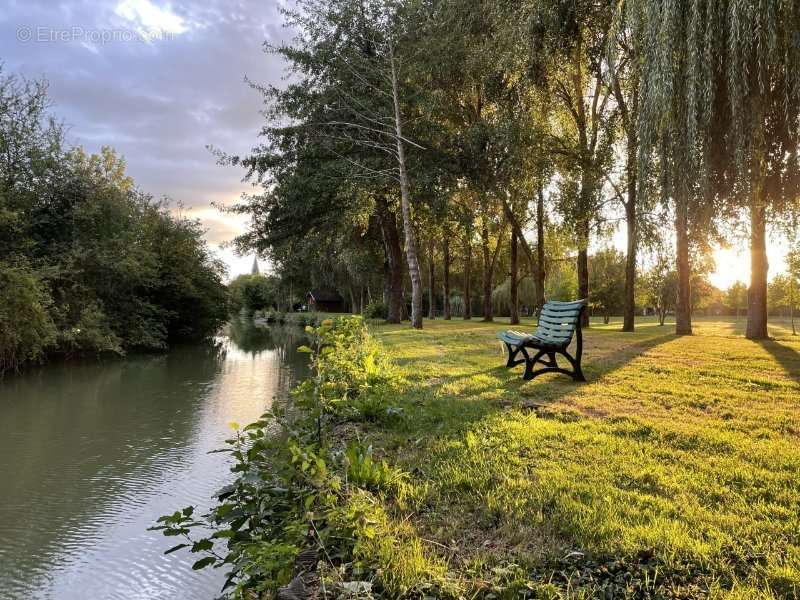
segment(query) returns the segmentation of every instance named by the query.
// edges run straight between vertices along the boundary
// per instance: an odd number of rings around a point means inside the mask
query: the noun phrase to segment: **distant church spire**
[[[259,266],[258,264],[257,257],[254,256],[254,259],[252,267],[251,272],[252,275],[256,275],[260,274]]]

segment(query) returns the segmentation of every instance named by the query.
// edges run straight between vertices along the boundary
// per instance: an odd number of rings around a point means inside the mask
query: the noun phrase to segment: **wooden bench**
[[[586,299],[571,302],[549,301],[544,304],[539,316],[537,329],[531,334],[511,330],[497,333],[497,337],[505,344],[508,352],[507,368],[510,368],[525,362],[524,380],[530,380],[544,373],[555,372],[569,375],[576,381],[586,381],[581,369],[582,344],[581,317],[586,308]],[[556,355],[564,356],[571,366],[571,370],[560,367],[557,362]],[[574,357],[566,351],[574,335],[576,339],[576,349]],[[542,368],[534,370],[536,363],[543,364]]]

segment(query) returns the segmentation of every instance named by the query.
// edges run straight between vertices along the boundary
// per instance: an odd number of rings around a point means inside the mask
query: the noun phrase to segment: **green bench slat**
[[[547,320],[540,319],[537,326],[544,328],[560,331],[567,331],[572,332],[575,330],[576,324],[572,323],[553,323]]]
[[[540,313],[541,315],[548,316],[555,318],[575,318],[580,313],[580,309],[574,309],[559,311],[544,308]]]
[[[532,336],[529,334],[524,334],[519,332],[509,331],[503,332],[497,332],[497,337],[503,341],[509,343],[513,345],[517,345],[525,340],[529,340]]]
[[[574,329],[576,325],[577,318],[557,318],[549,316],[543,315],[538,320],[539,324],[545,323],[550,326],[559,327],[568,327]]]
[[[536,338],[544,344],[557,347],[561,347],[569,344],[567,340],[555,339],[544,337],[536,336]]]
[[[566,332],[554,330],[550,330],[538,328],[534,335],[539,336],[543,336],[551,338],[558,339],[569,340],[573,336],[572,332]]]
[[[544,327],[537,327],[535,335],[546,335],[547,337],[558,338],[562,338],[566,340],[572,338],[573,331],[567,331],[556,329],[548,329]]]

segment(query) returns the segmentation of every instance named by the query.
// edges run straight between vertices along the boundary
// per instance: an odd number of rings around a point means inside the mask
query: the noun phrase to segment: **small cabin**
[[[308,310],[312,312],[329,312],[338,313],[345,312],[345,302],[343,297],[337,292],[333,290],[312,290],[307,293],[306,298]]]

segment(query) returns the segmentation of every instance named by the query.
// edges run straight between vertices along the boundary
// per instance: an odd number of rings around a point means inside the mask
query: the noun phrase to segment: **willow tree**
[[[674,172],[672,193],[676,210],[679,285],[677,315],[677,333],[691,333],[687,304],[689,275],[687,223],[694,199],[706,198],[715,184],[724,182],[727,199],[748,215],[750,232],[751,276],[748,298],[747,338],[767,338],[767,275],[766,236],[768,220],[781,212],[787,197],[794,195],[800,99],[800,4],[790,1],[752,0],[626,0],[628,21],[638,34],[642,70],[641,107],[638,128],[640,139],[640,162],[650,164],[657,148],[669,147]]]

